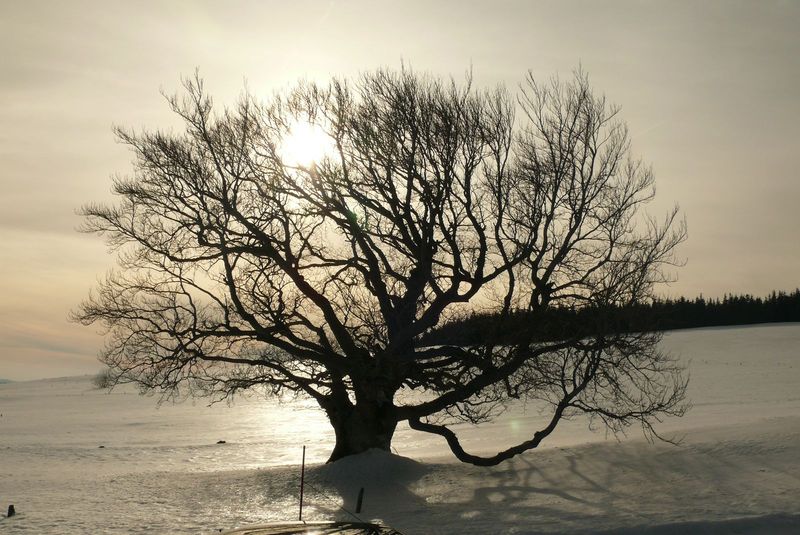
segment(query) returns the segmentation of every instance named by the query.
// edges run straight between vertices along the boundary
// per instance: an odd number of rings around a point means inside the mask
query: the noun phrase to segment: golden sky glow
[[[284,163],[293,167],[309,167],[325,158],[333,155],[335,147],[334,141],[321,126],[304,120],[298,120],[290,127],[280,150]]]
[[[540,79],[558,73],[566,77],[579,63],[589,74],[593,86],[623,107],[621,115],[629,124],[634,153],[653,165],[658,185],[656,214],[679,202],[689,224],[689,240],[679,251],[689,261],[668,293],[713,296],[728,292],[763,293],[800,286],[800,182],[796,156],[800,143],[800,31],[800,2],[766,1],[649,2],[413,1],[197,1],[155,2],[3,0],[0,11],[0,378],[20,379],[94,372],[100,367],[95,358],[103,339],[91,329],[68,323],[67,315],[114,262],[97,237],[78,234],[75,211],[86,202],[110,200],[110,175],[130,172],[131,154],[114,140],[111,125],[150,129],[179,127],[159,91],[171,93],[180,88],[180,79],[198,68],[218,106],[233,104],[244,87],[263,100],[299,79],[324,80],[333,75],[351,77],[364,70],[407,63],[417,70],[460,79],[470,68],[478,88],[503,83],[514,89],[529,68]],[[316,134],[300,132],[294,150],[299,163],[315,159]]]

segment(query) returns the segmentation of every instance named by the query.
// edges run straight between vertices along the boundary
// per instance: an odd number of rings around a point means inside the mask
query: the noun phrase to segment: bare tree
[[[615,108],[591,91],[587,77],[579,71],[569,83],[555,79],[541,86],[529,75],[514,99],[505,89],[486,91],[413,73],[380,70],[351,81],[334,80],[327,85],[302,84],[264,105],[245,95],[235,108],[216,113],[199,77],[185,81],[185,94],[167,99],[187,127],[183,133],[116,131],[136,155],[133,174],[113,182],[119,204],[85,206],[86,230],[101,234],[119,253],[119,265],[74,315],[84,324],[103,323],[109,339],[101,358],[113,371],[116,381],[134,382],[144,389],[225,397],[260,384],[275,396],[287,391],[313,398],[328,415],[337,439],[330,461],[371,448],[389,449],[397,423],[406,420],[413,429],[442,435],[459,460],[488,466],[535,447],[566,417],[587,413],[617,432],[636,422],[650,434],[661,415],[682,414],[685,385],[680,365],[659,351],[657,333],[620,333],[602,311],[609,307],[647,301],[674,261],[674,249],[686,236],[675,209],[660,224],[640,210],[654,196],[652,170],[629,156],[628,133]],[[422,345],[419,340],[453,314],[478,308],[496,314],[499,335],[511,313],[529,309],[534,319],[558,306],[597,310],[590,325],[547,342],[521,333],[511,345],[493,336],[476,345]],[[481,422],[496,416],[511,398],[533,400],[551,407],[552,418],[525,442],[488,458],[466,453],[448,425],[460,421]],[[305,166],[285,161],[282,141],[298,120],[323,128],[333,148],[325,158]]]

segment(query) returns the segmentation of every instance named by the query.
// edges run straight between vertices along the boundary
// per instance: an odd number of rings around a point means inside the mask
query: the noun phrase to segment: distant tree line
[[[521,339],[552,340],[583,333],[588,336],[604,332],[662,331],[689,328],[783,322],[800,322],[800,288],[791,292],[773,291],[766,298],[749,295],[726,295],[721,298],[706,299],[701,295],[693,299],[679,298],[655,299],[651,302],[625,306],[570,308],[556,308],[518,312],[501,319],[490,313],[478,313],[452,320],[423,337],[422,345],[452,344],[471,345],[491,340],[496,343],[514,343]]]

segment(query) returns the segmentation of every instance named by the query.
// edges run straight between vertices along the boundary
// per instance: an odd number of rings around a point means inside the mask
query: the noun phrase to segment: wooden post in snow
[[[361,487],[358,495],[355,514],[360,514],[362,509],[363,500],[364,494],[364,490],[366,490],[362,487]]]
[[[303,506],[304,486],[304,477],[305,459],[306,447],[304,444],[302,451],[301,471],[300,494],[299,517],[298,521],[302,521]]]

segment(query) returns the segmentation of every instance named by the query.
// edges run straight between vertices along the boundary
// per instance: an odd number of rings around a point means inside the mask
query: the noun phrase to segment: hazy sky
[[[726,292],[757,293],[800,287],[800,184],[797,160],[800,150],[800,2],[532,2],[288,1],[232,2],[47,2],[3,0],[0,8],[0,378],[23,379],[94,372],[101,368],[95,356],[103,340],[94,330],[68,323],[67,315],[114,262],[97,237],[76,234],[76,209],[86,202],[109,199],[110,174],[129,171],[131,156],[112,136],[111,125],[156,128],[175,124],[158,90],[177,90],[180,77],[199,68],[217,102],[230,104],[244,87],[265,98],[299,78],[322,79],[405,62],[420,71],[460,76],[471,67],[478,85],[517,84],[529,68],[541,79],[557,73],[567,75],[581,63],[596,88],[620,105],[631,132],[634,152],[653,165],[658,181],[657,212],[678,202],[688,222],[690,239],[679,251],[689,262],[679,273],[680,280],[662,293],[716,296]]]

